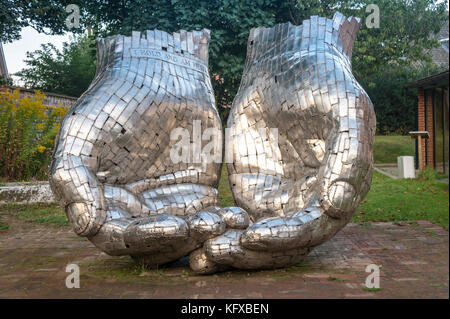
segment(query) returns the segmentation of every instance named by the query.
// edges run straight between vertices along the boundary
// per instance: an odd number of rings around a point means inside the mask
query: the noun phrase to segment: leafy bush
[[[48,167],[55,138],[59,130],[60,122],[67,111],[64,106],[50,107],[44,106],[43,101],[46,96],[39,91],[35,91],[35,95],[29,96],[20,96],[19,90],[4,90],[0,92],[0,179],[9,181],[26,180],[31,178],[35,178],[39,180],[46,179]]]
[[[5,85],[9,86],[13,86],[13,82],[12,78],[8,77],[9,78],[1,77],[0,78],[0,86],[4,86]]]
[[[41,45],[41,49],[31,52],[27,52],[26,67],[16,74],[27,88],[39,89],[43,91],[78,97],[87,89],[95,74],[96,68],[96,51],[94,38],[88,36],[75,38],[70,42],[64,42],[62,50],[58,50],[53,44],[49,43]]]
[[[435,181],[438,177],[438,175],[435,169],[428,167],[421,171],[417,177],[418,180],[421,181]]]

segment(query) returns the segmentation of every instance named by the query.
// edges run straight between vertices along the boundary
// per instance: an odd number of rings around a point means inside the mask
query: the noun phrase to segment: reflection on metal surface
[[[236,203],[248,212],[253,223],[245,230],[228,230],[222,235],[208,240],[202,248],[195,253],[197,268],[206,267],[231,266],[244,269],[281,267],[297,263],[314,247],[333,237],[348,221],[369,189],[372,175],[373,158],[372,149],[375,130],[375,116],[372,103],[364,90],[357,82],[351,72],[351,51],[360,24],[360,20],[337,13],[330,19],[314,16],[297,26],[287,23],[268,28],[261,27],[251,30],[248,43],[246,64],[239,91],[234,100],[227,126],[233,129],[230,140],[226,142],[227,154],[232,152],[234,160],[228,167],[230,184]],[[278,128],[278,144],[270,134],[269,128]],[[267,129],[267,136],[261,136],[261,129]]]
[[[199,273],[210,273],[233,267],[248,269],[282,267],[297,263],[314,247],[333,237],[349,220],[370,187],[373,162],[372,148],[375,129],[375,116],[371,101],[351,73],[351,50],[360,24],[359,20],[336,13],[332,20],[315,16],[297,26],[287,23],[268,28],[252,29],[249,38],[246,64],[239,91],[234,100],[227,125],[232,130],[224,146],[234,160],[227,164],[231,189],[238,207],[218,208],[217,186],[220,175],[221,162],[209,159],[197,150],[191,151],[198,160],[172,160],[173,154],[180,146],[171,137],[174,131],[181,129],[193,136],[198,135],[195,123],[201,122],[202,127],[222,131],[207,70],[209,30],[171,33],[158,31],[134,32],[131,37],[116,36],[98,40],[98,72],[90,87],[71,109],[61,125],[50,170],[50,182],[53,191],[64,207],[73,229],[79,236],[85,236],[99,248],[111,255],[130,255],[152,265],[165,263],[190,254],[190,268]],[[220,132],[213,148],[220,149],[224,142]]]
[[[98,66],[96,76],[89,88],[78,100],[64,119],[57,139],[50,170],[50,181],[53,192],[63,206],[73,229],[79,236],[85,236],[100,249],[111,255],[130,255],[137,258],[143,258],[147,264],[161,264],[186,255],[203,244],[206,239],[223,233],[229,225],[247,227],[248,221],[240,210],[237,215],[225,210],[223,221],[217,206],[217,186],[220,175],[221,163],[200,161],[196,163],[173,163],[170,159],[170,152],[176,142],[169,138],[173,128],[183,128],[192,135],[194,121],[199,121],[202,125],[221,131],[221,124],[216,108],[208,70],[208,53],[209,31],[205,30],[188,32],[182,30],[172,34],[156,30],[143,33],[133,32],[131,37],[119,35],[98,40]],[[221,148],[223,142],[221,133],[216,142]]]

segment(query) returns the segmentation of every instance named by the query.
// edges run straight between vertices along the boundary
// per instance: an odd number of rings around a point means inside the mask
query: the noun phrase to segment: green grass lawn
[[[449,226],[449,188],[448,184],[433,179],[429,180],[411,179],[392,179],[377,172],[374,173],[370,191],[363,201],[353,219],[353,221],[360,222],[383,221],[394,221],[398,222],[420,220],[427,220],[440,225],[448,230]]]
[[[387,163],[397,163],[397,156],[415,156],[415,140],[408,136],[391,135],[389,136],[375,136],[374,147],[374,161],[376,164]]]
[[[219,192],[219,201],[221,206],[224,207],[230,206],[234,206],[235,204],[231,191],[229,184],[228,175],[226,164],[223,164],[222,168],[221,177],[219,184],[218,190]]]
[[[38,204],[28,205],[9,204],[5,205],[0,205],[0,217],[5,214],[16,216],[20,219],[27,222],[47,224],[57,226],[65,226],[69,225],[68,221],[65,214],[59,205],[55,204]],[[5,223],[0,221],[0,223]]]

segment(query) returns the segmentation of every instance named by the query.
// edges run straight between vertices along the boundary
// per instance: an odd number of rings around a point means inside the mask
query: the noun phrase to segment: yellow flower
[[[54,107],[53,111],[56,115],[57,116],[61,118],[66,114],[68,109],[66,107],[62,106],[56,106],[58,107]]]
[[[41,154],[42,153],[47,149],[45,146],[40,145],[38,146],[38,150]]]

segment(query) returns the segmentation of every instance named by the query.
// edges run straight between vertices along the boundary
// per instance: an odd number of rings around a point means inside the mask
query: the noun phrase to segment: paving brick
[[[252,271],[233,270],[209,276],[199,276],[190,271],[186,258],[169,266],[141,271],[128,256],[114,257],[102,253],[89,242],[78,238],[66,227],[58,228],[36,224],[25,223],[8,215],[6,222],[11,226],[10,230],[0,233],[0,298],[200,298],[418,298],[449,298],[449,236],[447,231],[427,221],[420,221],[417,225],[398,226],[392,223],[372,223],[371,227],[349,224],[330,241],[318,247],[299,265],[283,269]],[[380,265],[380,280],[381,290],[375,292],[363,290],[367,274],[364,268],[369,264]],[[80,266],[80,289],[69,289],[65,287],[66,265],[74,262]]]

